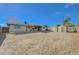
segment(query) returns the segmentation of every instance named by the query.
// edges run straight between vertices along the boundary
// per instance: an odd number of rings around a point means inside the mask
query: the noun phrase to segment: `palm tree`
[[[65,19],[64,22],[64,26],[66,26],[66,31],[68,31],[68,27],[72,27],[74,25],[70,22],[71,18],[69,17]]]

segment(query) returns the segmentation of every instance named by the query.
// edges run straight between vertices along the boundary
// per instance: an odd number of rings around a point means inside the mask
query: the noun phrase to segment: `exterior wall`
[[[50,29],[54,32],[66,32],[67,30],[65,26],[60,26],[58,27],[53,27]],[[71,32],[72,32],[76,31],[76,28],[74,27],[68,27],[68,31]],[[77,27],[77,31],[78,33],[79,31],[79,27]]]
[[[62,32],[66,32],[66,27],[64,26],[61,28],[63,29]]]
[[[20,28],[15,29],[15,25],[9,25],[9,31],[10,33],[19,32],[25,32],[26,31],[26,27],[24,26],[20,26]],[[18,26],[17,24],[16,26]]]
[[[68,27],[68,32],[72,32],[76,31],[76,28],[74,27]]]
[[[57,32],[57,27],[51,27],[51,31],[56,32]]]
[[[9,32],[12,33],[17,32],[15,33],[20,32],[27,32],[38,31],[38,26],[30,26],[18,25],[11,25],[11,24],[7,27],[9,27]],[[15,26],[20,26],[17,28],[15,28]]]
[[[64,26],[61,26],[57,27],[53,27],[49,28],[54,32],[57,32],[57,28],[58,30],[58,32],[62,32],[66,32],[66,27]]]
[[[62,27],[59,26],[58,28],[58,32],[62,32]]]
[[[2,28],[0,28],[0,33],[2,33]]]
[[[77,32],[79,32],[79,26],[76,27]]]
[[[20,29],[17,30],[21,31],[26,32],[26,26],[20,26]]]
[[[9,28],[9,32],[12,32],[10,33],[14,32],[14,25],[10,25],[8,26]]]

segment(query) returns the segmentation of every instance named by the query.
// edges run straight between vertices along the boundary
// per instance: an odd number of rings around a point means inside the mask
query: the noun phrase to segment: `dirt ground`
[[[68,55],[66,54],[70,55],[75,54],[79,54],[79,33],[62,33],[58,32],[60,33],[52,32],[45,33],[39,32],[41,33],[37,33],[23,34],[16,34],[18,35],[14,34],[6,34],[6,37],[2,42],[0,46],[0,54],[3,55]]]

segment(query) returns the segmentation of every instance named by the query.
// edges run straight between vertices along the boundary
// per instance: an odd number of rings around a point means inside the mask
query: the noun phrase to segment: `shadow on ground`
[[[6,34],[4,33],[0,33],[0,47],[4,41],[6,37]]]

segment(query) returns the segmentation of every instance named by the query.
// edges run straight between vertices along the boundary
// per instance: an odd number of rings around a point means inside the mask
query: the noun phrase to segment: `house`
[[[52,29],[51,30],[54,32],[63,32],[64,31],[64,27],[62,26],[60,26],[56,27],[58,26],[54,26],[50,28]]]
[[[9,31],[8,32],[8,27],[0,27],[0,33],[8,33]]]
[[[68,27],[68,28],[64,26],[58,26],[60,27],[55,26],[50,28],[52,29],[51,30],[54,32],[77,32],[79,29],[79,27],[71,26],[73,27]]]
[[[77,24],[76,29],[79,34],[79,26]]]
[[[0,24],[0,33],[7,33],[8,31],[8,26],[5,24]]]
[[[23,32],[21,33],[25,32],[29,32],[40,31],[42,30],[42,26],[37,25],[33,25],[23,24],[17,24],[9,23],[7,24],[9,29],[9,33],[18,33]]]
[[[57,32],[57,27],[55,26],[49,28],[52,30],[50,31]]]

